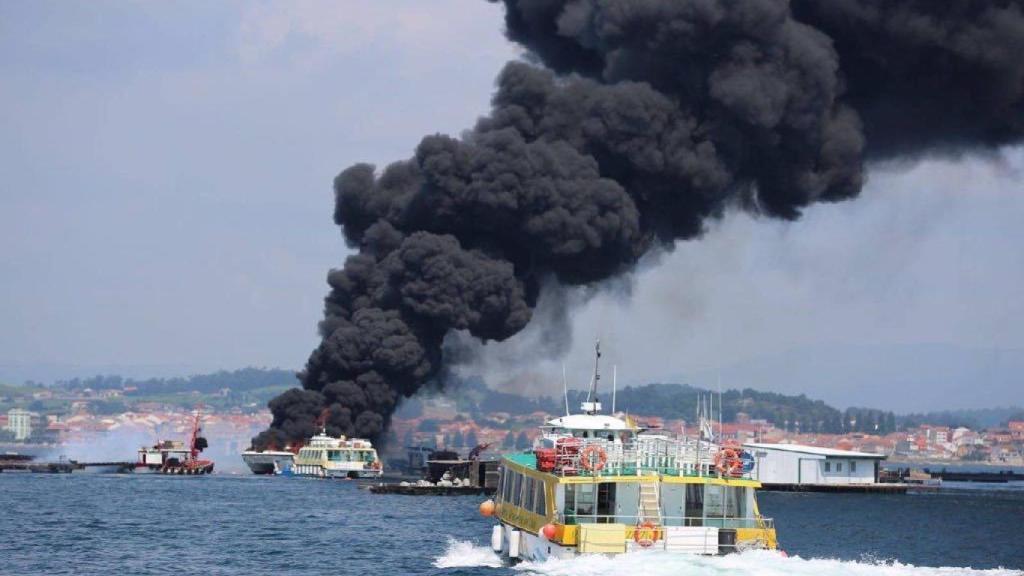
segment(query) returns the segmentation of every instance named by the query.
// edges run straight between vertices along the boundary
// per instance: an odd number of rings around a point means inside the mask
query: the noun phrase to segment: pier
[[[80,462],[73,460],[62,460],[54,462],[36,462],[24,459],[16,460],[0,460],[0,472],[16,472],[49,473],[53,474],[62,473],[71,473],[77,471],[84,471],[90,468],[104,468],[120,472],[131,471],[134,466],[134,462]]]
[[[496,487],[466,486],[442,486],[434,485],[428,486],[413,484],[404,485],[400,484],[380,484],[368,486],[369,491],[374,494],[388,494],[430,496],[488,495],[496,493]]]
[[[946,481],[957,482],[1002,483],[1024,481],[1024,473],[1017,473],[1011,470],[1007,470],[995,472],[972,472],[950,471],[944,469],[940,471],[932,471],[926,468],[924,471],[933,477]]]
[[[916,477],[914,476],[944,481],[959,482],[994,483],[1024,482],[1024,474],[1013,470],[979,471],[949,470],[945,468],[938,470],[927,468],[917,471],[908,467],[901,467],[882,471],[883,481],[903,482]]]
[[[932,490],[938,487],[915,484],[876,483],[866,484],[806,484],[784,483],[763,483],[761,488],[766,491],[795,492],[844,493],[885,494],[906,494],[908,490]]]

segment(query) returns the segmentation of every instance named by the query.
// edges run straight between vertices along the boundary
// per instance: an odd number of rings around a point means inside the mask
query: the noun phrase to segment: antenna
[[[562,376],[563,390],[565,406],[566,416],[570,415],[569,408],[569,404],[568,399],[567,388],[566,367],[564,363],[562,365]]]
[[[597,340],[595,346],[595,362],[593,375],[587,401],[583,403],[582,409],[584,413],[591,415],[595,414],[601,410],[601,405],[597,393],[597,389],[600,377],[599,370],[599,361],[601,356],[600,349],[600,340]]]
[[[719,411],[719,437],[720,441],[724,441],[723,422],[723,408],[722,397],[721,376],[719,371],[718,378],[718,385],[719,401],[718,405]]]
[[[599,401],[597,397],[597,388],[599,384],[600,375],[599,372],[599,361],[601,356],[600,349],[600,342],[598,339],[595,344],[595,364],[590,393],[588,397],[588,401],[593,402]]]
[[[617,365],[613,365],[613,389],[612,410],[612,414],[614,414],[616,410],[616,402],[617,380]]]

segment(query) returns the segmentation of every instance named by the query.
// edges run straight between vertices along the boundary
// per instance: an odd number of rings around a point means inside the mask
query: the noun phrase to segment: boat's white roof
[[[633,430],[632,426],[622,419],[607,415],[602,415],[575,414],[559,417],[548,421],[547,425],[560,428],[580,430]]]
[[[303,448],[334,449],[360,449],[365,450],[374,448],[369,440],[357,438],[348,438],[341,436],[337,438],[323,434],[319,434],[312,437],[309,444]]]
[[[887,457],[882,454],[869,453],[817,447],[797,444],[748,443],[743,445],[750,448],[765,449],[771,449],[783,451],[794,452],[825,456],[848,458],[870,458],[883,459]]]

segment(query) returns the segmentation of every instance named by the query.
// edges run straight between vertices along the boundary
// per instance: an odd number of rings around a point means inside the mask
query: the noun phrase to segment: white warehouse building
[[[748,443],[743,446],[754,457],[754,466],[750,476],[766,485],[776,484],[795,485],[826,485],[877,484],[880,464],[887,456],[878,454],[815,447],[795,444],[778,444]]]

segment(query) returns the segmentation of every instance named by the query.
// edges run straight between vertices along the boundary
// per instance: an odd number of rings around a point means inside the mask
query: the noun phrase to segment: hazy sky
[[[407,157],[424,133],[457,133],[485,111],[500,64],[520,53],[501,36],[501,7],[477,0],[395,0],[384,2],[262,3],[0,2],[0,380],[42,379],[101,371],[156,375],[256,365],[298,368],[315,344],[327,269],[341,264],[347,251],[332,220],[331,178],[356,161],[384,162]],[[1024,151],[1016,148],[988,158],[931,159],[897,166],[874,166],[861,200],[813,208],[796,224],[733,215],[711,226],[706,237],[646,263],[634,277],[590,298],[575,314],[570,369],[584,380],[593,338],[600,335],[623,383],[678,379],[797,392],[844,404],[890,405],[903,409],[1024,403],[1024,303],[1020,300],[1024,279]],[[520,351],[529,350],[539,326],[510,343],[489,347],[484,367],[491,382],[550,380],[562,360],[523,365]]]

